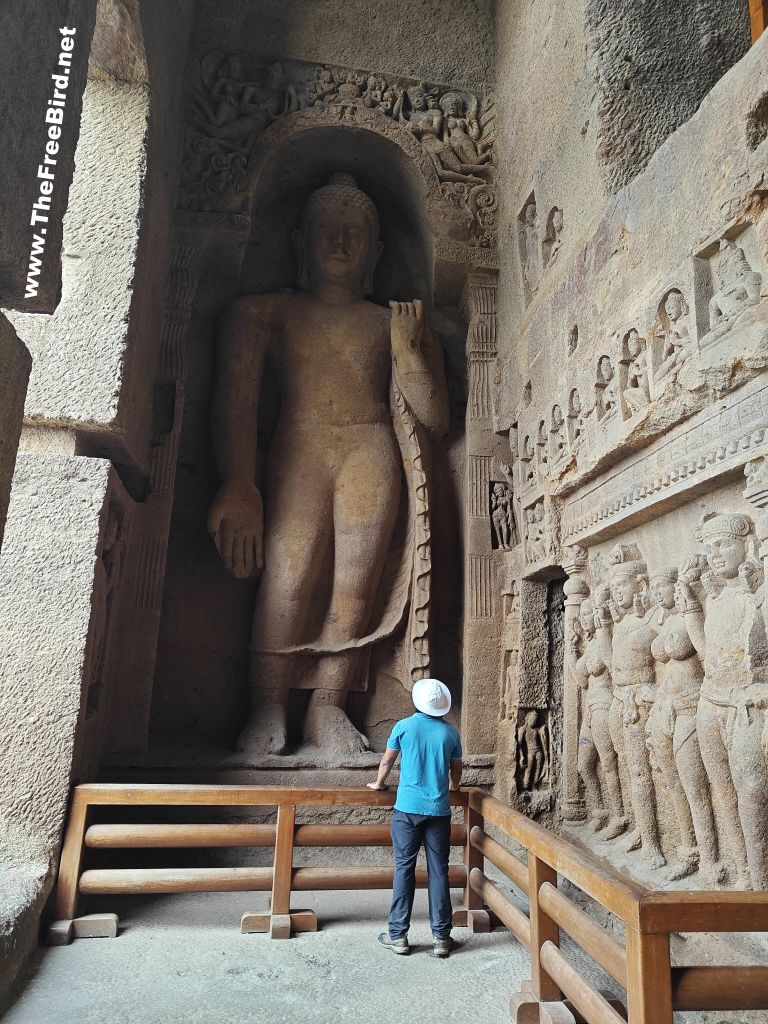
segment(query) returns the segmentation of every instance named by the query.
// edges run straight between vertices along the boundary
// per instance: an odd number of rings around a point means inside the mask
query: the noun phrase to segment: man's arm
[[[451,759],[449,772],[450,782],[449,787],[451,791],[457,791],[460,787],[463,768],[463,761],[460,759]]]
[[[399,751],[387,747],[382,757],[379,767],[376,781],[373,783],[368,783],[366,787],[375,790],[387,790],[386,781],[397,759]]]

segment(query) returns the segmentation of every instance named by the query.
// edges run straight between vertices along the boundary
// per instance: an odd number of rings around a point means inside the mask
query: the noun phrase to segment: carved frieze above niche
[[[308,128],[339,125],[372,131],[392,139],[417,164],[427,185],[427,199],[435,208],[444,257],[451,259],[456,242],[492,251],[496,245],[495,135],[493,97],[452,86],[421,82],[395,75],[294,61],[262,65],[249,55],[211,52],[196,61],[189,81],[183,166],[179,202],[182,210],[229,215],[247,214],[256,185],[261,155],[289,134]]]
[[[707,409],[768,367],[768,273],[757,234],[764,226],[746,220],[726,227],[704,247],[694,251],[675,274],[639,301],[633,297],[633,309],[614,311],[627,317],[603,337],[580,337],[577,349],[566,331],[561,342],[563,372],[560,387],[542,389],[540,402],[521,400],[516,413],[521,441],[520,495],[526,503],[546,493],[562,498],[694,414]],[[571,366],[582,347],[594,353],[589,363]]]

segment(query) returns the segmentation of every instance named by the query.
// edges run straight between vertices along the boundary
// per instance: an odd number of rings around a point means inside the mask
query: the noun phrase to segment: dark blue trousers
[[[389,937],[393,939],[404,937],[408,932],[415,892],[415,873],[417,857],[422,844],[425,848],[427,861],[429,913],[432,935],[438,939],[448,938],[451,932],[452,912],[448,875],[451,817],[412,814],[394,810],[391,822],[391,832],[395,858],[392,904],[388,924]]]

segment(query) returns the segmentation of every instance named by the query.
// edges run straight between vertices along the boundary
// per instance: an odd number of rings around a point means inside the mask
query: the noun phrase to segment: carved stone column
[[[564,585],[565,601],[565,648],[563,718],[562,789],[561,807],[564,818],[569,821],[580,821],[586,818],[586,807],[578,770],[578,748],[581,719],[581,692],[575,673],[575,655],[571,641],[582,602],[589,593],[587,577],[587,552],[583,547],[576,545],[565,548],[563,554],[563,565],[568,577]]]
[[[496,463],[503,462],[503,440],[493,431],[492,373],[496,354],[496,317],[497,283],[495,274],[478,272],[469,275],[463,299],[463,308],[469,325],[466,348],[468,367],[468,402],[466,416],[465,552],[463,667],[463,685],[461,731],[466,752],[485,753],[494,750],[500,697],[498,676],[499,640],[503,626],[494,559],[490,504],[491,487]]]
[[[147,742],[166,563],[184,399],[184,349],[193,301],[196,293],[201,260],[206,246],[207,234],[187,228],[176,229],[158,371],[155,377],[153,411],[154,416],[150,472],[151,494],[138,510],[129,559],[128,578],[124,586],[119,613],[121,641],[119,655],[114,658],[115,674],[110,748],[116,752],[145,750]]]

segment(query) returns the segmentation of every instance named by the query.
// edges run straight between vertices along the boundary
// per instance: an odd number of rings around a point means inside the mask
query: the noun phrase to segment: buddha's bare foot
[[[661,850],[657,847],[651,847],[646,850],[644,847],[646,866],[652,870],[657,870],[665,866],[667,862]]]
[[[281,704],[264,704],[248,721],[245,727],[239,735],[235,746],[237,750],[252,756],[268,754],[280,754],[284,752],[287,741],[286,710]]]
[[[366,752],[370,749],[367,738],[360,733],[352,724],[344,711],[340,708],[330,704],[311,701],[308,709],[304,727],[304,736],[306,741],[318,747],[326,754],[339,757]]]
[[[622,844],[625,852],[631,852],[640,849],[642,841],[639,831],[635,829],[627,836],[626,841]]]
[[[627,831],[628,824],[625,817],[614,817],[608,821],[605,833],[601,838],[606,841],[615,839]]]
[[[598,832],[605,828],[609,820],[608,812],[604,810],[598,810],[593,814],[591,822],[593,828],[595,832]]]
[[[701,864],[700,869],[702,874],[711,885],[722,885],[728,880],[728,872],[726,866],[721,862],[717,861],[715,862],[705,862]]]
[[[689,848],[680,847],[677,851],[678,860],[670,866],[667,876],[668,880],[673,881],[687,877],[693,874],[698,870],[699,864],[699,855],[698,851],[695,847]]]

